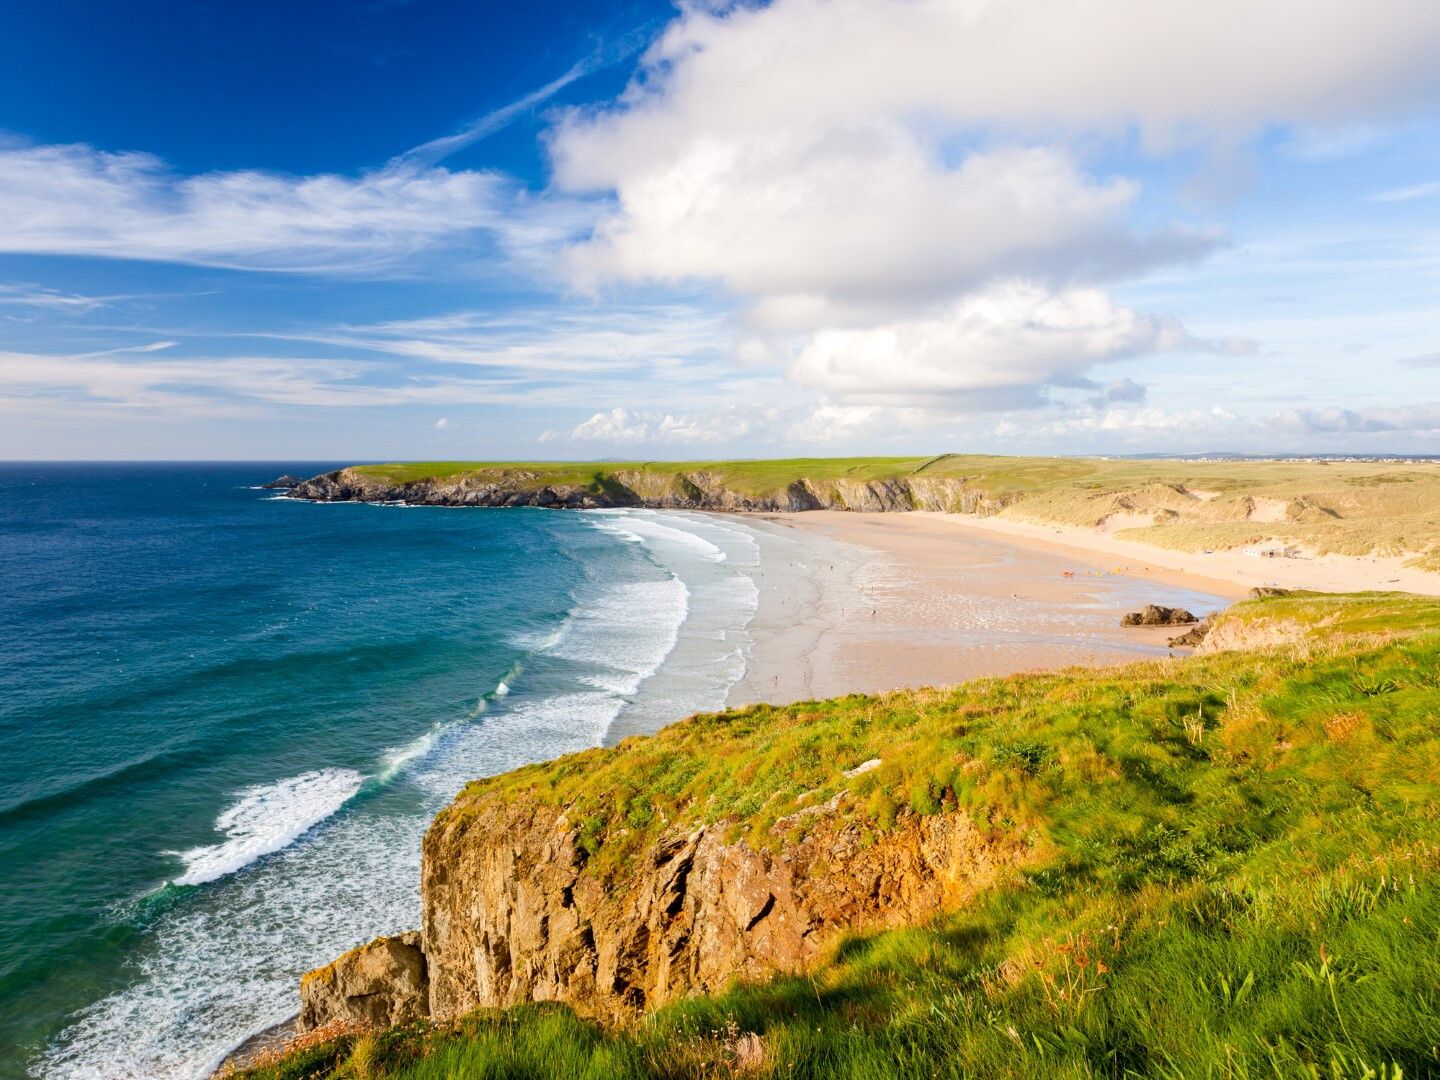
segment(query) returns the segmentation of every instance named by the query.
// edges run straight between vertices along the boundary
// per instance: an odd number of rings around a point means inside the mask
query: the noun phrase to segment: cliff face
[[[868,512],[927,510],[967,513],[992,513],[1004,507],[1006,500],[971,486],[962,478],[916,476],[883,480],[797,480],[776,493],[757,496],[728,488],[719,474],[701,470],[668,474],[619,470],[599,482],[585,485],[542,482],[540,474],[520,468],[397,484],[348,468],[312,478],[291,489],[291,497],[320,501],[404,502],[419,505],[502,507],[527,506],[576,509],[638,507],[736,512],[789,512],[822,509],[841,509]]]
[[[591,870],[579,845],[579,831],[557,807],[487,801],[463,817],[442,815],[425,840],[423,867],[423,941],[429,969],[431,1015],[451,1018],[477,1007],[503,1007],[530,1000],[559,1000],[588,1015],[620,1020],[690,993],[717,991],[736,977],[753,978],[805,969],[844,931],[913,924],[942,911],[953,910],[1022,858],[1024,846],[984,835],[959,813],[915,819],[867,845],[855,827],[827,819],[824,807],[804,839],[770,852],[726,837],[723,825],[663,836],[613,878]]]
[[[833,804],[802,812],[812,826],[802,839],[771,850],[726,837],[723,824],[662,836],[622,868],[595,871],[580,846],[579,831],[559,807],[488,798],[462,815],[444,813],[432,827],[423,845],[421,954],[414,935],[376,941],[305,977],[302,987],[302,1032],[339,1020],[372,1023],[390,1017],[452,1019],[478,1007],[505,1007],[528,1001],[560,1001],[584,1015],[618,1022],[691,993],[717,991],[733,980],[802,971],[821,957],[842,932],[915,924],[964,905],[970,897],[1022,862],[1030,849],[1015,838],[986,834],[959,813],[907,818],[888,834],[867,840],[855,825],[839,821]]]

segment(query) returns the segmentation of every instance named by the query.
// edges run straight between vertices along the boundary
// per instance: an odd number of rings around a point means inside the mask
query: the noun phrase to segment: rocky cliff
[[[379,939],[345,953],[330,964],[305,974],[300,985],[301,1009],[296,1025],[299,1031],[309,1031],[335,1021],[355,1022],[368,1027],[383,1027],[413,1021],[429,1014],[427,967],[418,932]]]
[[[705,470],[662,472],[618,469],[583,483],[548,482],[540,472],[519,468],[488,469],[440,479],[431,478],[397,483],[349,467],[306,480],[289,490],[292,497],[317,501],[402,502],[417,505],[501,507],[527,506],[567,509],[637,507],[734,512],[788,512],[823,509],[881,512],[928,510],[964,513],[994,513],[1007,505],[1011,497],[989,493],[959,477],[908,476],[879,480],[827,479],[799,479],[774,492],[759,494],[744,492],[727,485],[721,474]]]
[[[420,961],[406,948],[415,938],[381,939],[304,978],[301,1031],[339,1020],[367,1023],[374,1017],[412,1015],[422,1001],[433,1019],[451,1019],[479,1007],[505,1007],[528,1001],[562,1001],[583,1015],[619,1022],[688,994],[718,991],[731,981],[804,970],[824,955],[843,933],[919,923],[954,909],[1025,861],[1030,849],[1020,838],[980,829],[960,812],[909,818],[878,838],[837,815],[839,799],[777,822],[774,833],[793,833],[804,818],[804,837],[770,847],[728,837],[724,824],[662,835],[631,861],[601,870],[592,865],[581,845],[580,831],[559,806],[489,797],[439,817],[425,839],[422,870],[423,918]]]

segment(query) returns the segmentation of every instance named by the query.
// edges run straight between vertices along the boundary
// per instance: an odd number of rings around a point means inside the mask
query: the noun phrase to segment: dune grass
[[[749,497],[775,497],[800,479],[821,487],[848,481],[936,479],[957,482],[1006,516],[1048,524],[1099,527],[1135,520],[1119,534],[1129,539],[1181,550],[1238,548],[1272,539],[1301,545],[1315,553],[1405,555],[1424,568],[1440,569],[1440,464],[1295,461],[1210,462],[1018,457],[948,454],[925,458],[848,458],[736,461],[574,463],[433,462],[358,466],[356,471],[397,484],[472,476],[523,488],[560,484],[575,485],[598,494],[619,491],[648,494],[681,490],[686,478],[704,474],[713,483]]]
[[[1241,606],[1241,617],[1278,613],[1328,627],[1326,638],[1280,649],[982,681],[952,688],[697,716],[659,734],[473,784],[447,813],[464,814],[477,798],[540,798],[566,805],[584,825],[596,868],[617,876],[657,833],[710,820],[755,844],[783,842],[792,810],[846,792],[839,805],[862,831],[901,829],[917,815],[962,811],[987,827],[1028,837],[1033,857],[970,908],[921,926],[842,939],[815,971],[666,1006],[628,1029],[606,1031],[555,1005],[478,1013],[455,1023],[339,1037],[255,1070],[255,1080],[308,1077],[491,1078],[912,1077],[1414,1078],[1440,1075],[1440,621],[1434,601],[1374,594],[1359,598],[1278,598]],[[847,780],[842,771],[873,756],[883,766]]]

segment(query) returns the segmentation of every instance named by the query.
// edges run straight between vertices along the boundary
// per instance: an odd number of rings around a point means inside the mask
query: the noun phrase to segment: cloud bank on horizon
[[[171,456],[574,456],[978,448],[1003,451],[1326,450],[1440,453],[1440,114],[1440,6],[1426,0],[1218,0],[1201,8],[1175,0],[774,0],[770,4],[682,6],[630,64],[622,90],[593,96],[593,60],[534,80],[539,89],[374,166],[295,173],[265,166],[182,170],[151,150],[9,138],[0,149],[0,407],[13,422],[0,456],[143,456],[150,445]],[[485,159],[486,139],[530,114],[538,170]]]

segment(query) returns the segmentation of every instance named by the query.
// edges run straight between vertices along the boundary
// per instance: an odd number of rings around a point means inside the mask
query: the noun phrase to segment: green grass
[[[1419,566],[1440,570],[1440,465],[1430,463],[1290,462],[1210,462],[1012,457],[949,454],[926,458],[851,458],[739,461],[570,463],[468,462],[401,463],[357,466],[358,473],[397,485],[432,479],[485,478],[521,488],[569,484],[595,493],[625,491],[645,497],[684,492],[695,477],[750,497],[776,496],[801,479],[821,488],[845,482],[927,479],[958,483],[988,511],[1041,523],[1094,527],[1142,514],[1136,527],[1120,530],[1123,536],[1164,547],[1187,550],[1239,548],[1272,538],[1301,545],[1316,553],[1407,555]]]
[[[1340,594],[1294,591],[1289,594],[1231,606],[1222,617],[1240,624],[1275,623],[1304,629],[1306,636],[1315,640],[1346,636],[1407,634],[1440,628],[1440,597],[1406,596],[1374,591]]]
[[[476,1014],[456,1024],[340,1038],[255,1072],[257,1080],[301,1076],[695,1078],[720,1075],[783,1077],[1355,1077],[1440,1077],[1440,628],[1435,601],[1372,594],[1360,597],[1288,596],[1241,606],[1236,618],[1283,615],[1328,628],[1327,638],[1281,649],[996,679],[950,688],[704,715],[609,750],[588,752],[471,785],[447,813],[465,815],[486,799],[539,799],[567,806],[584,825],[594,872],[618,878],[659,833],[709,820],[754,844],[781,844],[792,832],[785,815],[846,790],[839,805],[857,829],[878,835],[926,814],[963,811],[985,827],[1029,838],[1032,858],[968,909],[921,926],[842,939],[815,971],[666,1006],[631,1028],[606,1031],[554,1006]],[[842,771],[873,756],[885,764],[848,781]]]

